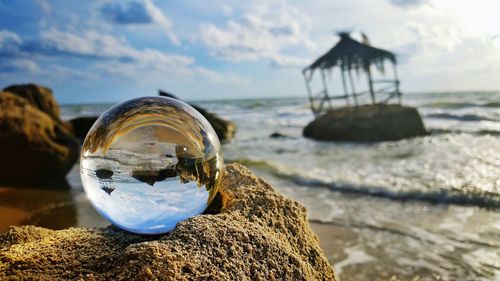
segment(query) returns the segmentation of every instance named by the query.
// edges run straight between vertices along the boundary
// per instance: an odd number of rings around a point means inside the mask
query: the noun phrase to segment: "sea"
[[[457,93],[419,93],[403,95],[403,104],[417,107],[430,134],[426,136],[398,141],[362,143],[344,142],[320,142],[302,137],[302,129],[314,118],[306,98],[253,99],[192,102],[236,124],[238,129],[234,140],[223,145],[225,163],[240,162],[265,179],[281,193],[298,201],[307,207],[309,221],[320,230],[319,236],[326,255],[340,278],[346,280],[500,280],[500,92],[461,92]],[[67,105],[62,107],[62,119],[102,114],[111,104]],[[75,191],[75,200],[85,201],[77,166],[67,178]],[[78,226],[93,226],[92,215],[79,214]],[[279,137],[269,137],[274,133],[280,133]]]

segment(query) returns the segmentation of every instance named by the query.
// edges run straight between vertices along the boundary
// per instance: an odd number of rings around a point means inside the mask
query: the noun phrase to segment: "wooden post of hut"
[[[371,46],[367,37],[363,34],[363,42],[359,42],[351,38],[348,32],[339,33],[340,41],[331,49],[303,70],[305,82],[311,107],[316,119],[304,128],[304,136],[320,140],[365,141],[394,140],[410,137],[425,135],[426,131],[418,111],[414,108],[401,106],[401,93],[399,87],[400,83],[396,67],[396,56],[391,52]],[[339,67],[343,93],[335,95],[325,79],[325,71],[332,72],[335,67]],[[365,91],[356,91],[352,75],[352,70],[364,72],[367,78],[368,86]],[[374,79],[373,71],[377,70],[384,75],[384,61],[392,63],[394,79]],[[322,89],[318,92],[314,92],[312,88],[312,81],[316,69],[320,72],[322,83]],[[333,108],[332,101],[336,99],[345,99],[346,107]],[[354,102],[355,110],[351,110],[350,97]],[[397,99],[397,104],[389,104],[393,97]]]

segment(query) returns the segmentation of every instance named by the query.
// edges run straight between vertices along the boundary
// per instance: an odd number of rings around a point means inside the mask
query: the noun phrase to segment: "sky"
[[[353,38],[360,38],[360,32],[367,34],[372,45],[392,51],[397,55],[399,75],[403,92],[478,91],[500,91],[500,2],[493,0],[355,0],[346,1],[326,0],[301,1],[297,0],[251,0],[243,1],[225,0],[197,1],[193,0],[171,1],[136,0],[130,1],[0,0],[0,87],[22,83],[34,82],[51,88],[60,103],[84,103],[117,102],[140,96],[155,95],[160,88],[187,100],[262,98],[307,96],[301,70],[331,48],[338,40],[337,32],[350,31]],[[335,91],[340,83],[335,71],[330,79]],[[365,78],[360,75],[355,78],[357,83],[364,86]]]

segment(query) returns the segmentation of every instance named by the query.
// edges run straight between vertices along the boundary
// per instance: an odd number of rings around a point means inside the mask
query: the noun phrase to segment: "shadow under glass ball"
[[[83,185],[88,198],[99,213],[115,225],[130,232],[145,234],[159,234],[171,231],[178,222],[203,212],[216,195],[221,176],[221,171],[223,164],[222,153],[219,141],[212,127],[202,115],[190,106],[180,101],[162,97],[144,97],[127,101],[111,108],[100,117],[89,131],[82,147],[80,166]]]

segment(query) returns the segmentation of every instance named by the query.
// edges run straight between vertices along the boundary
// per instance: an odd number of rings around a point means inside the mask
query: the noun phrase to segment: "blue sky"
[[[362,0],[340,1],[326,0],[304,1],[295,0],[203,1],[186,0],[182,1],[136,0],[130,1],[0,0],[0,88],[15,83],[35,82],[52,88],[61,103],[85,103],[122,101],[134,97],[155,94],[159,87],[188,100],[263,97],[306,96],[301,70],[337,42],[336,31],[350,30],[355,39],[361,31],[369,35],[372,45],[394,51],[398,56],[402,90],[408,92],[490,90],[500,90],[500,19],[497,15],[500,5],[496,1],[440,0]],[[333,89],[340,84],[335,74],[332,79]],[[358,77],[360,85],[364,85],[364,78]]]

